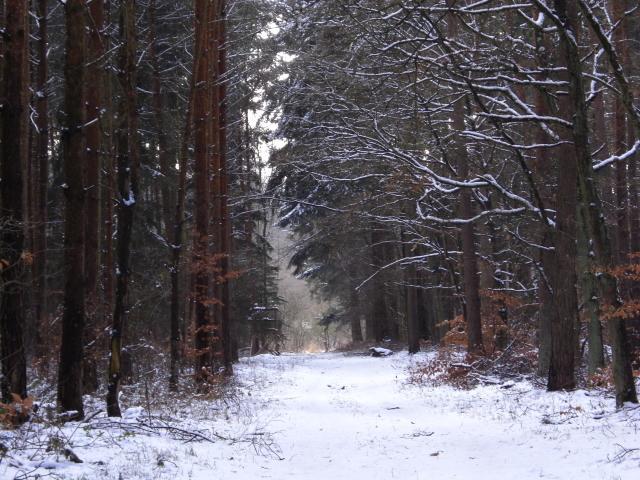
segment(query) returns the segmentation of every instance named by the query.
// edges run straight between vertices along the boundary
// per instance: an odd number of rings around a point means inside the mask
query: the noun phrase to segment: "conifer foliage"
[[[639,360],[631,354],[637,343],[636,289],[615,267],[628,263],[627,255],[640,249],[633,226],[638,223],[638,111],[640,87],[637,55],[632,54],[640,21],[636,3],[623,0],[552,0],[474,2],[465,0],[397,1],[366,0],[345,2],[293,0],[278,2],[279,16],[287,19],[277,36],[287,56],[280,79],[267,90],[273,113],[280,119],[276,133],[286,145],[272,156],[273,170],[269,192],[279,200],[279,221],[297,234],[297,248],[291,263],[324,295],[338,300],[342,307],[364,318],[366,339],[407,341],[411,352],[418,349],[416,337],[436,345],[449,338],[462,338],[470,355],[489,356],[499,348],[499,359],[537,356],[538,374],[547,378],[549,390],[573,389],[579,380],[611,363],[618,405],[637,401],[632,370]],[[360,339],[360,318],[352,324],[353,339]],[[493,305],[500,296],[518,301]],[[606,344],[613,354],[605,359]],[[495,306],[501,327],[496,326]]]
[[[66,420],[84,416],[83,394],[105,392],[107,414],[119,417],[121,386],[140,380],[150,361],[159,364],[156,370],[174,391],[193,379],[203,389],[231,371],[239,348],[250,345],[256,306],[278,304],[269,241],[259,234],[267,221],[267,206],[261,197],[259,140],[263,134],[257,112],[261,84],[272,75],[268,38],[253,35],[266,29],[272,15],[264,2],[207,0],[172,2],[161,0],[112,2],[77,0],[62,2],[2,2],[2,98],[2,125],[1,280],[2,400],[9,406],[31,399],[26,387],[32,376],[57,382],[57,403]]]

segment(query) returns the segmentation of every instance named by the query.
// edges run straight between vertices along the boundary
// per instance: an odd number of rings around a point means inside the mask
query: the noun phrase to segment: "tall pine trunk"
[[[619,262],[624,263],[628,260],[628,255],[630,251],[630,242],[627,177],[627,167],[626,162],[616,162],[615,166],[616,216],[617,257]],[[627,148],[627,125],[624,102],[620,96],[615,96],[615,103],[614,121],[615,143],[614,154],[619,155],[625,152]],[[613,18],[621,23],[613,30],[613,40],[618,51],[622,62],[626,63],[627,52],[626,23],[623,18],[625,13],[624,0],[613,0]]]
[[[101,309],[103,326],[111,324],[114,307],[115,285],[114,236],[114,201],[116,194],[115,166],[116,162],[115,133],[115,118],[113,93],[116,80],[113,69],[111,68],[104,72],[102,78],[104,86],[104,108],[105,112],[103,122],[104,134],[102,139],[104,152],[103,159],[103,170],[101,190],[101,198],[102,202],[101,215],[102,222],[101,243],[102,251],[100,256],[101,264],[101,275],[103,291]],[[104,9],[105,24],[111,24],[111,2],[105,2]],[[102,36],[104,51],[110,51],[111,43],[108,34]]]
[[[149,53],[152,70],[152,108],[156,130],[159,166],[162,177],[160,189],[161,194],[162,222],[164,226],[164,235],[166,239],[171,238],[173,221],[173,208],[175,204],[170,186],[173,178],[169,165],[172,154],[171,144],[166,127],[164,117],[164,100],[165,92],[163,92],[158,54],[157,21],[157,9],[155,0],[151,0],[148,8],[150,37]]]
[[[554,234],[554,247],[553,264],[549,273],[551,284],[553,304],[551,332],[551,353],[547,388],[552,391],[575,388],[575,357],[577,337],[578,312],[576,260],[577,254],[577,216],[578,202],[577,175],[577,153],[569,146],[565,145],[559,148],[561,161],[558,167],[558,176],[556,202],[556,228]],[[566,66],[573,51],[567,37],[561,34],[560,63]],[[572,107],[570,98],[562,97],[559,110],[571,118],[570,112]],[[564,74],[562,80],[570,82],[570,96],[575,96],[576,81],[568,74]],[[565,0],[556,0],[556,11],[565,19],[567,14],[559,9],[564,8]],[[564,135],[568,140],[572,132],[565,131]],[[572,28],[567,23],[562,28]]]
[[[461,228],[461,233],[463,260],[464,314],[466,323],[467,337],[467,345],[469,352],[483,350],[481,314],[480,281],[475,240],[475,229],[472,222],[465,222]],[[461,181],[467,180],[469,176],[469,158],[466,144],[459,134],[466,130],[464,114],[466,96],[455,100],[453,104],[452,123],[454,131],[458,133],[455,140],[454,153],[458,170],[457,174]],[[473,215],[473,208],[471,200],[471,191],[467,188],[462,188],[460,194],[460,204],[459,211],[462,219],[470,219]],[[448,17],[448,34],[450,39],[456,38],[458,34],[457,17],[453,14]]]
[[[209,228],[209,205],[210,199],[209,178],[210,174],[208,156],[210,145],[210,120],[211,112],[210,89],[208,74],[210,70],[209,19],[211,5],[206,0],[197,0],[195,10],[195,23],[196,41],[194,58],[196,74],[194,98],[194,152],[195,164],[194,168],[195,202],[192,269],[193,281],[193,291],[195,319],[196,379],[199,383],[205,382],[211,368],[211,328],[209,312],[209,267],[207,263],[211,261],[208,254]]]
[[[596,260],[603,270],[603,274],[599,276],[601,304],[604,311],[614,311],[622,305],[618,292],[617,279],[609,272],[616,264],[603,214],[603,210],[594,181],[594,174],[589,149],[588,124],[586,116],[587,105],[581,83],[575,79],[582,80],[582,68],[578,58],[578,51],[573,51],[566,62],[572,79],[577,85],[576,94],[572,99],[574,103],[574,145],[578,154],[578,181],[581,194],[585,201],[583,205],[585,223],[584,228],[589,238],[593,241]],[[612,349],[612,364],[617,406],[621,406],[626,402],[638,403],[631,361],[631,348],[625,319],[619,316],[613,316],[608,322],[609,337]],[[619,88],[619,95],[629,117],[629,122],[633,124],[635,136],[640,136],[640,116],[633,104],[633,92],[620,62],[620,58],[583,0],[571,0],[571,9],[566,9],[572,13],[577,12],[578,3],[594,32],[598,37],[610,63]],[[573,15],[568,19],[576,23]]]
[[[218,170],[213,172],[219,179],[217,183],[219,190],[216,196],[218,204],[219,222],[217,235],[219,243],[218,251],[220,272],[219,278],[220,306],[220,315],[218,319],[221,337],[221,345],[225,374],[229,376],[232,372],[232,364],[234,356],[232,337],[232,324],[230,304],[230,282],[231,228],[228,203],[229,199],[229,178],[227,160],[226,89],[226,9],[225,0],[218,0],[214,22],[216,26],[216,38],[215,43],[217,55],[216,64],[215,104],[213,106],[217,129],[215,133],[217,138],[217,162]]]
[[[131,243],[135,206],[139,198],[138,174],[139,166],[139,156],[137,140],[137,127],[138,123],[136,85],[136,71],[135,2],[131,0],[123,0],[120,7],[120,34],[121,38],[120,55],[120,85],[122,93],[119,107],[117,139],[117,183],[118,193],[117,216],[117,263],[115,305],[112,322],[107,401],[107,412],[109,416],[121,416],[118,396],[122,371],[122,342],[127,310],[126,305],[130,272]]]
[[[25,292],[24,278],[25,266],[24,248],[23,171],[28,152],[28,98],[27,94],[29,80],[27,46],[29,34],[27,18],[28,4],[27,0],[7,0],[5,4],[5,15],[3,78],[2,139],[0,197],[0,272],[2,284],[0,311],[0,356],[2,364],[2,399],[10,402],[12,393],[25,397],[27,392],[26,362],[22,327],[25,319],[23,303]]]
[[[95,350],[97,346],[94,341],[98,334],[101,303],[98,299],[98,285],[101,247],[101,204],[102,190],[101,185],[102,155],[102,124],[101,119],[104,106],[104,80],[102,58],[105,52],[103,35],[104,21],[104,1],[92,1],[89,5],[89,13],[87,43],[87,72],[86,127],[87,157],[85,179],[87,196],[85,232],[85,259],[87,314],[87,322],[86,343],[89,349],[85,356],[83,381],[85,392],[92,393],[98,388],[97,364]]]
[[[174,217],[171,247],[171,263],[170,272],[171,284],[170,317],[170,367],[169,386],[171,391],[177,391],[178,385],[178,366],[181,355],[180,342],[182,337],[181,333],[180,314],[181,309],[180,270],[182,253],[184,246],[184,215],[186,195],[186,181],[189,152],[189,143],[191,139],[192,132],[193,112],[195,92],[195,79],[197,78],[198,56],[196,52],[192,69],[187,110],[184,122],[184,127],[179,156],[179,168]]]
[[[87,202],[85,256],[86,274],[86,288],[88,304],[91,311],[89,316],[93,316],[93,310],[97,308],[97,292],[100,243],[100,216],[101,192],[102,140],[101,115],[104,106],[102,97],[104,87],[102,57],[105,51],[102,31],[104,27],[104,1],[92,1],[89,5],[87,72],[86,76],[87,88],[86,108],[87,112],[86,141],[87,160],[86,165],[86,178]]]
[[[65,5],[66,41],[65,46],[66,50],[64,76],[65,82],[64,111],[64,124],[62,134],[62,142],[65,182],[64,190],[65,202],[64,271],[65,281],[62,326],[62,337],[58,375],[58,400],[60,411],[77,411],[76,417],[83,417],[82,386],[83,335],[85,324],[85,293],[84,242],[85,192],[83,178],[83,167],[86,161],[86,154],[83,128],[85,121],[85,103],[84,99],[85,77],[85,3],[81,0],[68,0]]]
[[[35,154],[37,170],[37,178],[33,179],[35,186],[35,205],[33,218],[34,224],[33,244],[34,252],[33,272],[34,286],[34,311],[36,323],[36,355],[41,359],[46,353],[45,341],[47,326],[47,281],[46,274],[47,252],[47,240],[46,231],[48,217],[47,212],[49,157],[48,98],[48,62],[47,58],[48,42],[48,0],[38,0],[37,5],[38,30],[37,53],[36,91],[35,100],[37,135],[35,149]]]

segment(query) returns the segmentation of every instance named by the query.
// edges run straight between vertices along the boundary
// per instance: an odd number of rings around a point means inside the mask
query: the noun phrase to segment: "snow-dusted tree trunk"
[[[108,377],[107,412],[109,416],[121,416],[118,396],[122,372],[122,343],[127,311],[126,304],[129,285],[131,245],[135,206],[139,196],[138,176],[139,172],[138,129],[136,66],[135,2],[131,0],[123,0],[120,7],[120,41],[119,76],[121,92],[116,140],[117,144],[117,188],[118,192],[117,217],[117,241],[116,250],[117,262],[115,303],[111,330],[110,357]]]
[[[36,97],[34,101],[36,113],[36,124],[34,156],[34,169],[37,176],[31,180],[34,186],[33,233],[33,239],[34,261],[32,270],[33,274],[34,290],[33,295],[35,320],[37,328],[36,335],[36,355],[41,359],[46,353],[44,340],[47,315],[47,283],[46,279],[47,245],[46,227],[48,218],[47,209],[49,170],[49,106],[48,71],[48,0],[37,0],[38,36],[36,49],[38,62],[35,78]]]
[[[578,184],[582,201],[581,205],[584,222],[582,226],[593,245],[596,262],[605,271],[599,276],[601,305],[602,311],[611,311],[621,306],[617,281],[610,271],[616,263],[603,212],[603,208],[595,186],[593,165],[589,149],[589,128],[587,116],[587,106],[583,88],[583,75],[577,49],[572,49],[574,35],[563,35],[563,41],[568,46],[567,67],[571,80],[570,98],[572,103],[571,108],[574,117],[573,134],[573,141],[578,163]],[[611,343],[613,356],[612,363],[617,405],[621,406],[626,402],[638,402],[631,362],[631,351],[625,319],[614,315],[608,322],[609,339]],[[576,32],[577,9],[581,8],[592,28],[598,36],[610,62],[620,90],[619,94],[623,105],[634,125],[635,132],[640,132],[640,117],[633,107],[633,95],[618,59],[622,58],[610,43],[602,36],[600,28],[583,0],[570,0],[563,11],[559,11],[561,19],[567,18],[569,27],[564,33]],[[563,4],[560,0],[555,2]]]

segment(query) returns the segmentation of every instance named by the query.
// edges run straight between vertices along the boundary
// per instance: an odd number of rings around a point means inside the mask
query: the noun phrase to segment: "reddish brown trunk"
[[[211,253],[213,262],[214,274],[211,289],[214,300],[211,310],[214,333],[212,345],[214,360],[224,360],[222,324],[223,306],[222,250],[222,233],[221,224],[222,220],[221,183],[221,157],[219,132],[220,128],[220,106],[218,78],[219,62],[219,31],[220,25],[218,21],[219,0],[214,0],[210,5],[208,13],[208,31],[209,35],[208,42],[210,55],[209,60],[209,76],[212,80],[210,96],[211,104],[209,131],[211,148],[210,155],[210,170],[212,178],[210,193],[210,235],[212,246]]]
[[[232,364],[234,356],[232,349],[232,325],[230,315],[230,284],[229,271],[231,248],[231,224],[228,205],[229,187],[227,159],[226,100],[226,49],[225,0],[218,0],[218,8],[215,22],[218,26],[217,31],[217,70],[216,80],[217,92],[216,96],[217,103],[214,107],[217,111],[217,126],[219,175],[219,193],[218,198],[220,215],[219,234],[220,241],[221,297],[221,315],[219,319],[221,331],[223,359],[225,374],[230,375],[232,371]]]
[[[195,14],[196,45],[195,49],[196,75],[194,99],[194,155],[195,159],[194,176],[196,205],[194,219],[192,272],[194,276],[193,290],[192,294],[195,301],[195,337],[197,381],[201,382],[205,380],[211,367],[211,327],[208,313],[209,279],[207,262],[210,261],[208,253],[209,211],[209,177],[210,173],[208,160],[211,105],[209,93],[210,89],[208,74],[210,70],[209,24],[209,1],[197,0]]]
[[[102,161],[102,143],[101,112],[103,108],[103,102],[102,97],[104,89],[102,57],[105,51],[102,35],[102,31],[104,24],[104,1],[92,1],[89,5],[88,40],[87,45],[87,89],[86,116],[87,124],[85,128],[87,157],[86,170],[87,205],[85,251],[86,287],[89,315],[91,319],[97,306],[97,289],[99,265],[100,239],[100,209],[101,199],[100,176]]]
[[[632,42],[627,48],[627,65],[625,66],[628,70],[636,79],[632,86],[633,96],[637,107],[640,100],[640,66],[640,56],[636,53],[630,55],[629,51],[636,52],[640,45],[640,9],[637,9],[637,0],[626,0],[626,11],[631,12],[628,16],[626,27],[627,36]],[[636,153],[630,161],[628,173],[629,185],[630,219],[631,244],[630,248],[632,252],[640,252],[640,178],[638,170],[638,164],[640,161],[640,156]],[[632,143],[638,140],[638,132],[629,121],[629,141]],[[640,285],[638,285],[634,293],[636,296],[640,296]],[[640,331],[640,327],[635,329]]]
[[[559,158],[564,159],[559,163],[556,203],[556,229],[554,235],[554,265],[549,273],[554,304],[552,322],[552,336],[548,386],[549,390],[573,389],[575,385],[575,349],[578,312],[576,262],[577,249],[576,245],[577,235],[576,217],[578,205],[577,174],[577,153],[569,146],[561,146]],[[575,110],[571,100],[580,94],[575,91],[580,81],[567,73],[561,80],[570,82],[570,95],[562,98],[559,110],[571,119],[571,112]],[[561,32],[562,39],[559,63],[567,68],[573,53],[570,42]],[[574,33],[566,18],[566,4],[564,0],[555,0],[556,10],[563,20],[563,27]],[[564,131],[563,136],[567,139],[571,139],[571,131]]]
[[[24,215],[23,206],[23,170],[28,154],[28,127],[27,123],[28,103],[27,95],[29,79],[26,69],[28,64],[27,47],[28,37],[27,2],[23,0],[8,0],[5,4],[5,16],[3,76],[2,136],[0,198],[0,273],[3,285],[0,308],[0,357],[2,365],[1,387],[3,401],[11,401],[11,392],[26,397],[26,365],[23,338],[24,311],[23,307],[25,259],[23,253],[25,238],[23,228]]]

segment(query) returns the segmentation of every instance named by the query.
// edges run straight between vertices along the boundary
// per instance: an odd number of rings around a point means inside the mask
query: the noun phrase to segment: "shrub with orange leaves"
[[[604,388],[613,391],[614,387],[613,377],[613,373],[610,365],[606,366],[608,367],[598,369],[595,373],[591,374],[587,379],[587,386],[590,388]]]
[[[640,300],[632,300],[627,302],[619,307],[615,308],[608,306],[604,308],[601,315],[602,319],[606,321],[614,319],[629,319],[636,318],[640,316]]]
[[[640,252],[635,252],[628,255],[629,261],[610,268],[595,268],[596,275],[600,275],[604,274],[615,278],[623,288],[622,291],[624,302],[620,305],[602,305],[600,314],[603,321],[620,320],[626,321],[627,326],[629,329],[632,352],[632,364],[636,369],[640,367],[640,300],[637,292],[640,292]],[[638,376],[636,371],[634,376]]]
[[[23,399],[20,395],[13,393],[11,394],[12,400],[10,403],[4,403],[0,402],[0,425],[7,427],[15,427],[23,423],[29,419],[33,410],[33,397],[27,397]]]
[[[466,327],[466,323],[463,315],[458,315],[452,319],[443,321],[436,326],[439,328],[446,328],[446,332],[442,340],[443,346],[466,346],[467,340]]]
[[[484,289],[481,293],[483,299],[482,318],[482,327],[484,350],[489,356],[498,351],[502,351],[507,345],[509,339],[513,338],[514,334],[507,320],[508,313],[515,311],[523,305],[522,300],[509,293]],[[443,346],[466,346],[467,341],[465,320],[463,315],[458,315],[452,319],[444,321],[437,325],[438,328],[445,328],[447,332],[443,339]]]
[[[475,379],[469,375],[473,369],[472,365],[465,362],[465,351],[455,346],[453,346],[439,348],[435,356],[411,366],[408,372],[407,383],[412,385],[421,386],[427,385],[432,386],[448,385],[461,389],[471,389],[474,385]]]
[[[509,312],[513,312],[522,306],[522,300],[507,292],[490,290],[482,290],[481,295],[483,302],[483,320],[482,324],[483,332],[484,351],[491,355],[497,351],[501,351],[505,349],[509,341],[513,337],[513,333],[508,321]]]

